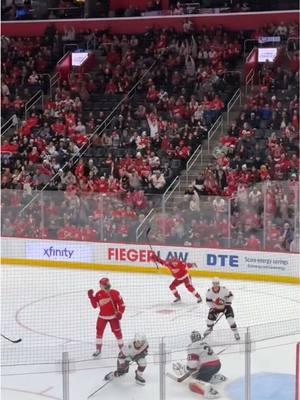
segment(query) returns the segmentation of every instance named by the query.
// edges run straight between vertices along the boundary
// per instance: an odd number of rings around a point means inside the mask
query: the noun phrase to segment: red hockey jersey
[[[96,294],[91,297],[90,298],[91,303],[94,308],[100,307],[99,316],[104,319],[109,320],[116,318],[116,314],[119,313],[123,314],[125,310],[125,305],[123,300],[120,294],[117,290],[112,289],[108,291],[103,290],[99,290]]]
[[[153,257],[153,261],[155,261],[168,268],[172,274],[176,279],[181,280],[185,279],[189,274],[188,270],[192,265],[189,264],[177,259],[163,260],[162,259],[155,255]]]

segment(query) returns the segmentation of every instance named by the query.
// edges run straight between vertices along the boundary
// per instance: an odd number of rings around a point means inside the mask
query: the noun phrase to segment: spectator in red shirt
[[[249,238],[246,240],[245,247],[246,249],[254,251],[258,251],[261,250],[261,243],[259,239],[253,234],[251,234]]]

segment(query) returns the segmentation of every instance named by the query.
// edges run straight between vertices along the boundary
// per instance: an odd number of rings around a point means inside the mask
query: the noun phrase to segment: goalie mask
[[[192,331],[191,336],[190,334],[190,338],[192,342],[196,342],[201,340],[201,333],[198,331]]]

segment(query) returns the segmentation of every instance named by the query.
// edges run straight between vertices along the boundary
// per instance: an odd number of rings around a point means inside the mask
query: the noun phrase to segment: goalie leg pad
[[[194,380],[189,383],[189,389],[193,392],[201,395],[204,396],[205,392],[203,385],[199,382],[195,380]]]
[[[189,387],[191,391],[201,395],[206,399],[216,399],[220,397],[220,396],[219,392],[212,387],[210,383],[208,383],[201,381],[195,380],[191,380],[189,384]]]

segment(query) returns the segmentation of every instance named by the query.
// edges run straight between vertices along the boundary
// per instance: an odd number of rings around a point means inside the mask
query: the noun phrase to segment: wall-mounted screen
[[[89,53],[87,52],[76,52],[72,53],[72,66],[73,66],[77,67],[82,65],[86,60],[88,57]]]
[[[267,61],[272,62],[276,59],[278,49],[276,48],[258,48],[258,61],[259,63],[263,63]]]

